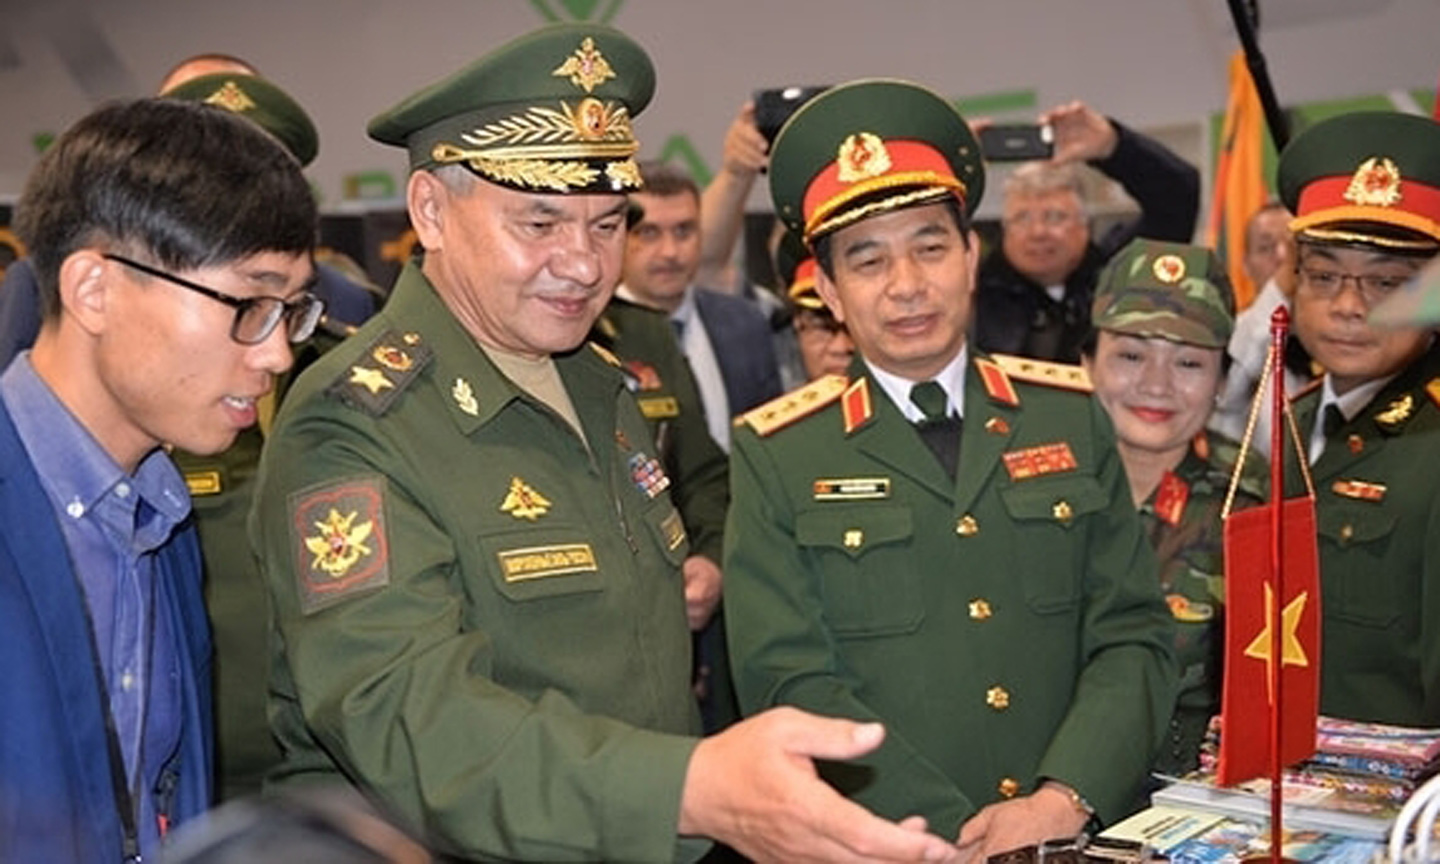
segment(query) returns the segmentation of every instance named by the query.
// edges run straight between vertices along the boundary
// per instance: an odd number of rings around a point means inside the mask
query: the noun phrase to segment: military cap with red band
[[[1298,136],[1283,150],[1277,167],[1278,185],[1282,200],[1295,215],[1290,225],[1301,240],[1328,243],[1356,243],[1389,249],[1431,251],[1440,246],[1440,124],[1423,116],[1389,112],[1356,112],[1321,121]]]
[[[928,89],[906,81],[871,78],[831,88],[803,105],[778,133],[770,158],[771,191],[777,215],[789,229],[810,244],[818,237],[875,214],[955,196],[971,214],[983,194],[985,176],[979,148],[964,119],[949,102]]]

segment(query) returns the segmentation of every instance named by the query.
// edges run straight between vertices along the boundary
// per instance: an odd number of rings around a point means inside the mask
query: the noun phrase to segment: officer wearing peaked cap
[[[1401,290],[1440,249],[1440,124],[1418,115],[1363,112],[1328,119],[1297,136],[1282,154],[1277,169],[1281,198],[1296,216],[1291,223],[1298,245],[1298,277],[1294,302],[1294,330],[1313,358],[1327,370],[1320,385],[1298,398],[1295,407],[1316,496],[1322,601],[1321,712],[1333,716],[1414,726],[1440,725],[1440,600],[1433,589],[1440,577],[1440,554],[1432,538],[1440,527],[1440,492],[1426,469],[1440,454],[1440,351],[1431,328],[1415,325],[1382,328],[1369,322],[1369,313]],[[1292,456],[1287,482],[1293,494],[1304,488]]]
[[[879,860],[942,860],[956,853],[942,840],[868,815],[815,780],[802,756],[815,752],[844,757],[874,747],[879,728],[776,711],[698,740],[680,567],[691,545],[642,414],[613,355],[584,341],[619,278],[627,192],[638,182],[632,121],[654,91],[653,70],[644,50],[616,30],[560,24],[514,40],[374,119],[371,135],[410,152],[408,211],[425,254],[403,271],[384,311],[304,374],[287,399],[263,460],[251,529],[275,606],[272,726],[286,753],[277,782],[349,779],[450,854],[469,859],[670,861],[699,851],[690,834],[719,838],[753,857],[771,860],[859,860],[858,847]]]
[[[1110,425],[1088,398],[1078,368],[972,354],[965,343],[979,247],[968,221],[985,185],[980,156],[965,122],[944,99],[912,83],[880,79],[835,87],[801,108],[781,131],[771,154],[771,183],[777,214],[816,251],[818,294],[848,328],[859,352],[847,376],[829,376],[747,415],[732,452],[732,504],[726,531],[726,597],[734,672],[744,711],[785,703],[829,715],[884,721],[891,733],[861,767],[826,765],[825,774],[837,787],[882,815],[922,814],[934,830],[982,856],[1077,832],[1095,817],[1106,822],[1125,815],[1174,703],[1170,624],[1116,454]]]

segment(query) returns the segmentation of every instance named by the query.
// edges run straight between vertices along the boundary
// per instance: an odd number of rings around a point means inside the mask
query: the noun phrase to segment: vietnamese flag
[[[1313,496],[1284,500],[1281,515],[1283,575],[1281,591],[1276,592],[1272,561],[1274,502],[1230,514],[1224,523],[1224,550],[1226,609],[1222,720],[1217,782],[1226,786],[1269,773],[1272,715],[1280,713],[1279,747],[1282,766],[1300,761],[1314,754],[1319,697],[1320,613],[1316,516]],[[1280,598],[1280,702],[1271,693],[1272,631],[1277,594]]]

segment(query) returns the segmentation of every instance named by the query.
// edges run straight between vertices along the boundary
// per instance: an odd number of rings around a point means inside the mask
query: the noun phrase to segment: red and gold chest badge
[[[859,132],[847,136],[840,146],[837,156],[838,169],[837,178],[840,182],[853,183],[882,175],[892,167],[892,161],[883,141],[879,136],[868,132]]]
[[[1385,156],[1367,158],[1356,170],[1342,197],[1349,202],[1361,206],[1389,207],[1399,203],[1402,197],[1401,190],[1402,177],[1398,168],[1393,161]]]
[[[1190,489],[1187,483],[1172,472],[1166,471],[1156,491],[1154,507],[1157,515],[1161,520],[1173,526],[1179,524],[1189,497]]]
[[[516,518],[534,521],[547,513],[552,503],[534,488],[517,476],[512,479],[506,495],[499,508],[502,512],[508,513]]]
[[[1011,480],[1023,480],[1050,474],[1068,472],[1076,469],[1078,464],[1067,442],[1056,442],[1007,452],[1001,455]]]
[[[623,362],[623,368],[633,379],[638,390],[656,390],[661,389],[663,385],[659,373],[652,365],[636,360],[631,360]]]
[[[310,614],[358,592],[389,584],[388,543],[385,531],[383,507],[383,479],[365,478],[327,485],[291,498],[291,534],[296,554],[295,564],[302,612]]]

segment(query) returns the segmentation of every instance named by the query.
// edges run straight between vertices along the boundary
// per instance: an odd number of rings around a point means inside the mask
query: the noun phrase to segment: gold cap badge
[[[227,81],[226,83],[203,101],[207,104],[214,105],[236,113],[252,110],[257,107],[255,102],[233,81]]]
[[[595,87],[616,75],[609,63],[595,46],[593,38],[586,37],[579,48],[551,73],[558,77],[568,77],[573,84],[584,89],[589,94]]]
[[[872,133],[862,132],[848,135],[840,146],[837,157],[838,167],[838,181],[852,183],[882,175],[892,167],[892,160],[881,138]]]
[[[1157,257],[1152,266],[1152,270],[1156,278],[1164,284],[1176,284],[1185,276],[1186,268],[1184,260],[1176,255],[1167,254]]]
[[[1387,207],[1397,204],[1401,199],[1401,174],[1394,162],[1386,157],[1371,157],[1361,164],[1356,170],[1342,197],[1355,205]]]

